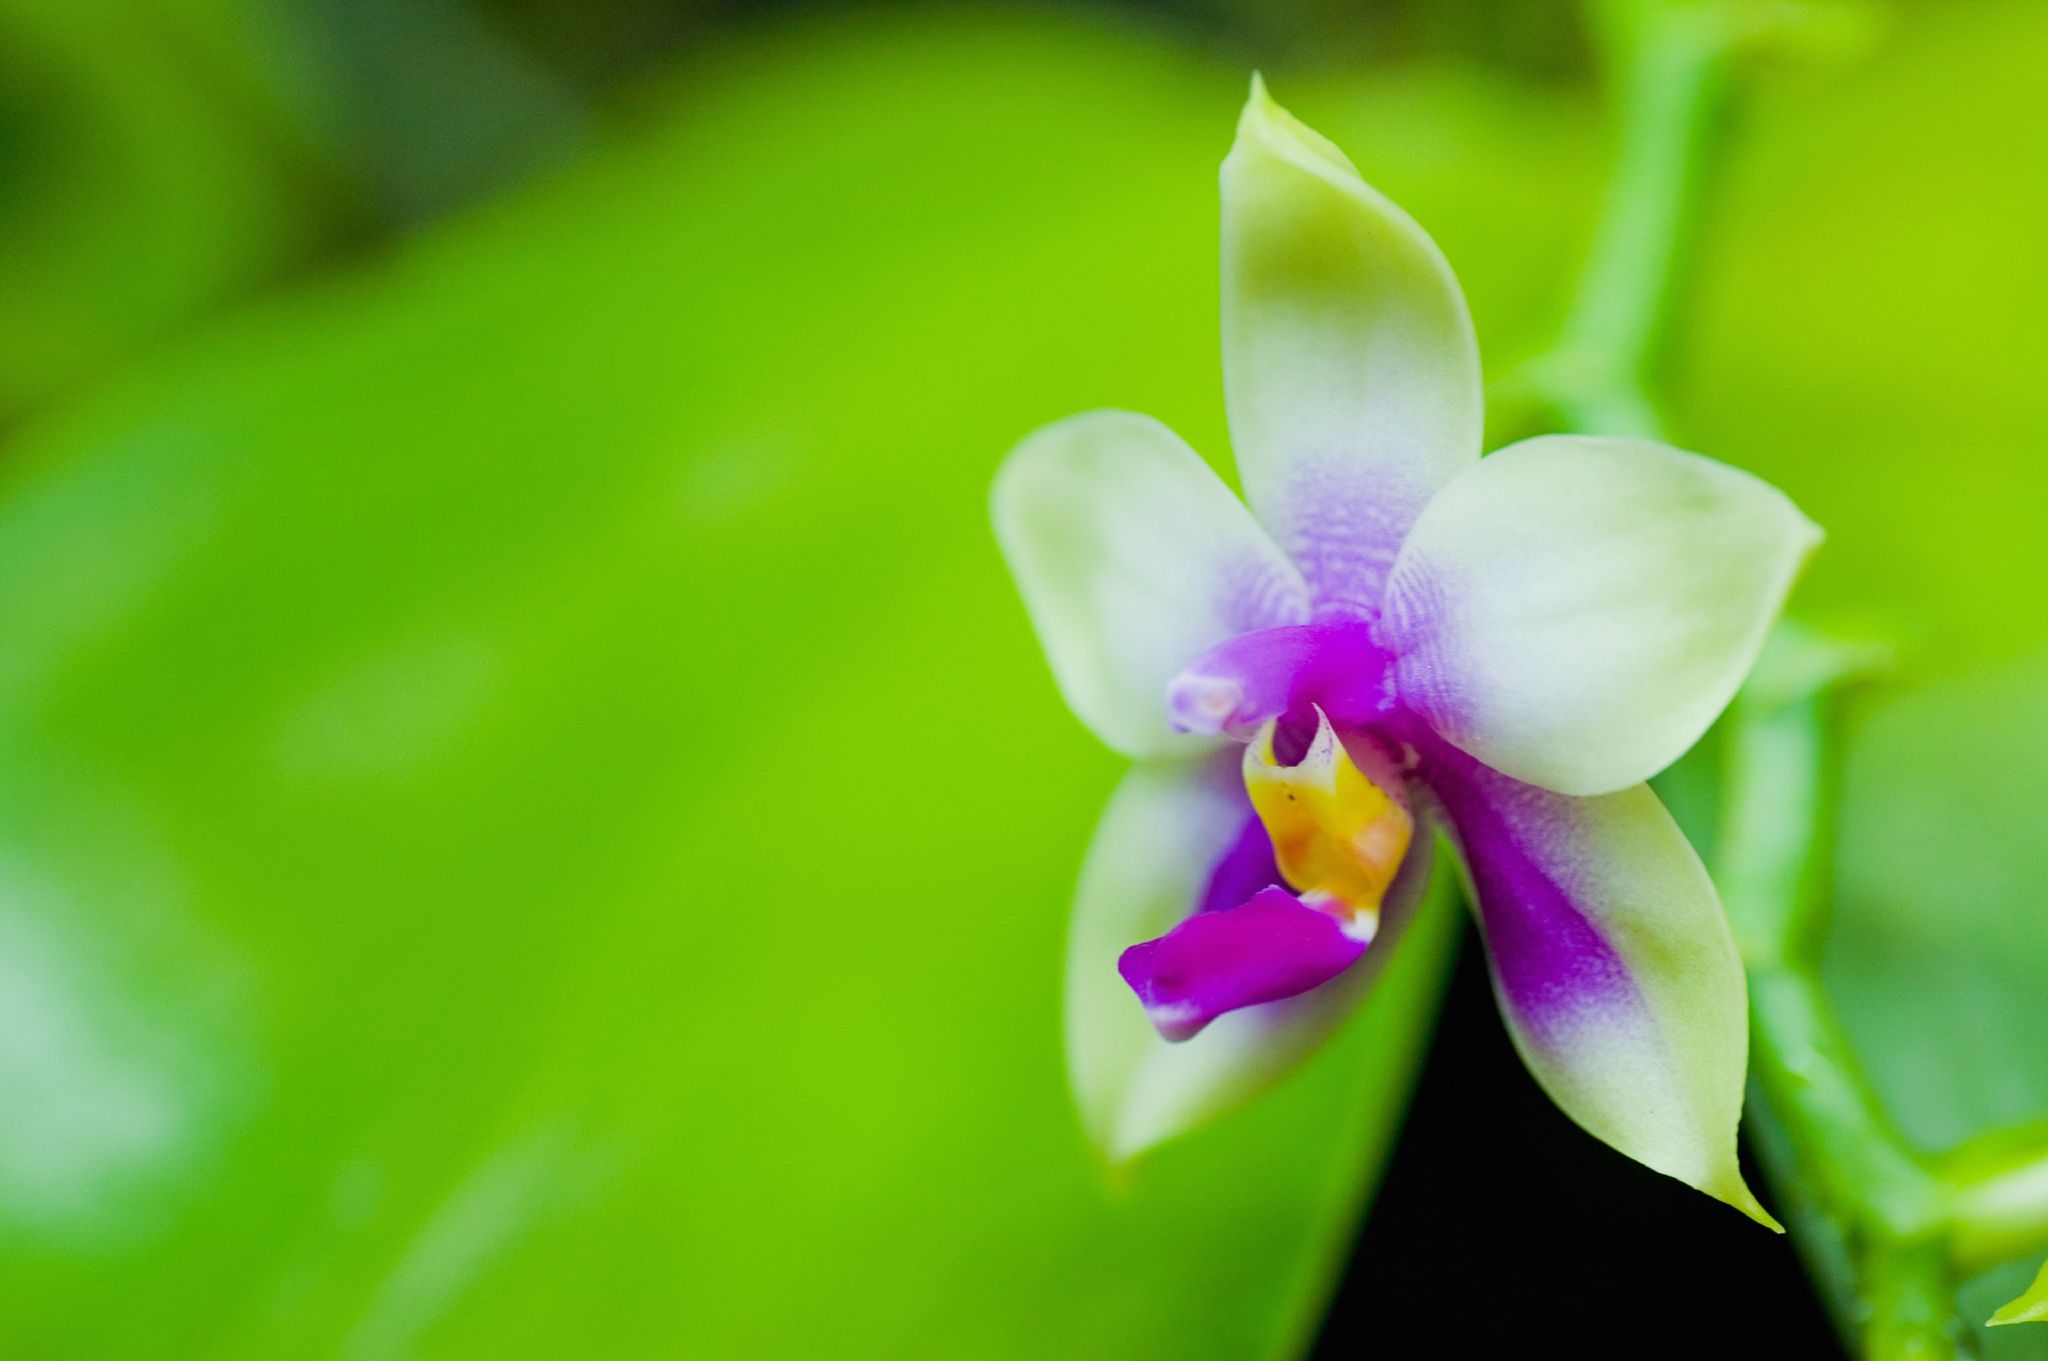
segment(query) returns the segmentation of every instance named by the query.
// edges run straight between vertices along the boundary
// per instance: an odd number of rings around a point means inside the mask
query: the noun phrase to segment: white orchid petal
[[[992,504],[996,533],[1066,700],[1075,713],[1108,745],[1134,757],[1198,751],[1211,740],[1178,734],[1167,725],[1166,685],[1191,659],[1236,633],[1305,619],[1307,596],[1301,577],[1229,490],[1186,444],[1156,420],[1129,413],[1100,410],[1061,421],[1029,436],[1010,455],[996,478]]]
[[[1239,472],[1251,505],[1308,577],[1320,604],[1371,613],[1403,534],[1433,493],[1477,459],[1482,444],[1483,406],[1477,345],[1460,287],[1436,245],[1408,215],[1365,183],[1340,150],[1282,109],[1256,80],[1222,173],[1223,220],[1222,319],[1227,411]]]
[[[1586,799],[1523,785],[1432,738],[1423,748],[1422,777],[1463,855],[1503,1018],[1530,1072],[1568,1116],[1611,1147],[1777,1228],[1744,1183],[1737,1161],[1737,1126],[1743,1101],[1748,1039],[1746,978],[1715,888],[1682,832],[1647,785]]]
[[[1780,491],[1740,470],[1648,441],[1551,436],[1525,441],[1486,458],[1451,484],[1424,511],[1403,547],[1391,578],[1379,636],[1396,655],[1399,697],[1452,743],[1518,779],[1569,794],[1600,794],[1642,782],[1684,753],[1728,704],[1756,656],[1819,532]]]

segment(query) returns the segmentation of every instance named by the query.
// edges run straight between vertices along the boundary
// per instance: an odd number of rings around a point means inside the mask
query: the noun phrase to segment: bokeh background
[[[1660,1328],[1806,1357],[1832,1346],[1791,1247],[1579,1136],[1512,1064],[1452,904],[1414,937],[1360,1026],[1271,1100],[1107,1179],[1067,1109],[1058,1042],[1062,931],[1078,857],[1118,768],[1061,709],[986,530],[985,486],[1007,445],[1036,424],[1091,405],[1151,411],[1227,466],[1216,355],[1215,178],[1251,68],[1437,236],[1464,281],[1496,379],[1552,340],[1597,213],[1614,128],[1579,7],[1562,3],[721,4],[679,0],[0,0],[0,1355],[25,1358],[1214,1358],[1431,1354],[1556,1338],[1582,1356],[1640,1356]],[[1663,378],[1680,440],[1776,480],[1831,532],[1796,611],[1898,639],[1900,673],[1861,702],[1850,751],[1828,980],[1894,1118],[1929,1147],[2048,1111],[2048,533],[2046,8],[2029,0],[1845,5],[1829,39],[1745,70],[1694,240]],[[1702,842],[1713,838],[1710,765],[1667,790]],[[1993,1357],[2048,1357],[2048,1328],[1993,1336]],[[2013,1267],[1965,1296],[1979,1318],[2026,1280]]]

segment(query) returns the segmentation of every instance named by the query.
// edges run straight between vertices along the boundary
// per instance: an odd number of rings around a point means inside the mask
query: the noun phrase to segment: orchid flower
[[[1224,377],[1229,430],[1249,511],[1188,446],[1156,420],[1115,410],[1081,414],[1029,435],[1004,463],[993,492],[996,533],[1067,703],[1100,740],[1137,761],[1104,812],[1081,875],[1068,970],[1068,1064],[1085,1123],[1107,1154],[1124,1160],[1246,1099],[1311,1053],[1351,1014],[1418,905],[1439,835],[1462,860],[1502,1015],[1529,1070],[1570,1118],[1615,1148],[1771,1224],[1738,1172],[1736,1141],[1747,1055],[1745,979],[1713,883],[1646,781],[1689,748],[1735,694],[1819,533],[1785,496],[1749,474],[1651,441],[1563,436],[1532,438],[1481,459],[1482,394],[1475,334],[1458,283],[1433,241],[1327,141],[1278,106],[1255,78],[1222,179]]]

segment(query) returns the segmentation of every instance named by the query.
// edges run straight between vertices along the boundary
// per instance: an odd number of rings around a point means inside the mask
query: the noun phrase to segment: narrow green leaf
[[[2048,1322],[2048,1263],[2044,1265],[2030,1287],[2023,1293],[2000,1308],[1988,1321],[1989,1325],[1995,1326],[2027,1322]]]

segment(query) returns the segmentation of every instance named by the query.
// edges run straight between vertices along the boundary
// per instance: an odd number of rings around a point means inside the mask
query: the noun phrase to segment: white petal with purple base
[[[1551,435],[1517,444],[1486,458],[1443,490],[1418,519],[1393,569],[1378,638],[1395,655],[1398,698],[1458,747],[1516,778],[1567,794],[1600,794],[1639,784],[1686,752],[1725,707],[1752,666],[1801,566],[1821,535],[1784,495],[1755,477],[1714,461],[1647,441]]]
[[[1008,457],[996,480],[992,502],[996,534],[1068,705],[1108,746],[1138,757],[1200,751],[1209,739],[1177,733],[1169,726],[1164,700],[1168,682],[1192,659],[1237,632],[1305,621],[1309,609],[1303,579],[1229,490],[1187,445],[1157,421],[1127,412],[1099,411],[1073,417],[1034,432]]]
[[[1251,505],[1302,569],[1325,612],[1369,615],[1377,606],[1385,576],[1405,531],[1432,494],[1477,459],[1481,447],[1483,410],[1478,353],[1466,304],[1453,273],[1432,241],[1408,215],[1365,183],[1340,150],[1279,107],[1256,80],[1222,173],[1223,227],[1222,323],[1227,414],[1239,473]]]
[[[1556,1103],[1582,1127],[1625,1154],[1716,1197],[1771,1227],[1777,1227],[1748,1190],[1737,1165],[1736,1136],[1744,1092],[1748,1027],[1745,977],[1714,887],[1691,847],[1647,785],[1593,798],[1573,798],[1514,781],[1438,741],[1425,741],[1421,774],[1462,851],[1504,1020],[1528,1068]]]

